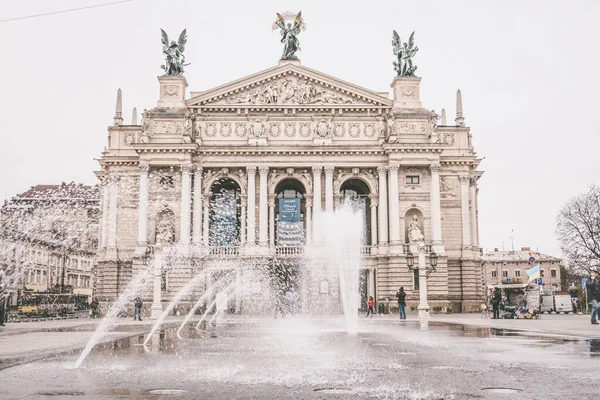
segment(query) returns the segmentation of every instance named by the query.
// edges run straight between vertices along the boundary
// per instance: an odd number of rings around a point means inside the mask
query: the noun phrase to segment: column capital
[[[118,183],[119,179],[120,181],[120,176],[116,175],[110,175],[109,178],[110,183]]]
[[[273,198],[271,199],[269,199],[268,204],[269,207],[273,207],[274,209],[275,205],[275,199]]]
[[[318,174],[320,175],[323,169],[323,167],[321,166],[312,166],[312,170],[313,174]]]
[[[479,177],[477,176],[471,176],[470,179],[470,186],[475,187],[477,187],[477,182],[479,179]]]
[[[186,164],[181,164],[182,175],[183,174],[191,174],[193,170],[193,165],[190,163],[184,163]]]
[[[370,199],[370,206],[371,208],[379,206],[378,205],[378,200],[376,199]]]
[[[269,167],[267,166],[262,165],[258,167],[259,173],[262,176],[260,177],[265,177],[267,176],[269,171]]]
[[[307,208],[312,207],[313,204],[312,199],[305,199],[305,207]]]
[[[251,165],[253,166],[247,166],[246,168],[248,176],[249,175],[255,175],[257,170],[257,166],[255,165]]]
[[[459,181],[461,185],[468,185],[470,182],[470,175],[466,174],[463,174],[459,175]]]
[[[387,173],[388,167],[386,166],[379,166],[378,165],[377,170],[380,176],[381,175],[385,175]]]
[[[193,164],[193,172],[196,173],[202,174],[203,170],[202,166],[199,164]]]
[[[142,174],[146,174],[149,172],[150,168],[149,164],[146,162],[140,162],[139,165],[140,169],[140,173]]]
[[[433,161],[429,166],[430,172],[433,173],[439,173],[441,166],[440,162],[438,161]]]
[[[334,166],[325,166],[324,168],[325,174],[326,176],[331,177],[332,177],[334,172],[335,168]]]
[[[397,173],[399,169],[399,164],[397,163],[390,163],[388,167],[389,172],[392,173]]]

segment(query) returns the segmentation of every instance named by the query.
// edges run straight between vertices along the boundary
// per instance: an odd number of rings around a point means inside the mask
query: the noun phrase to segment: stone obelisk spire
[[[462,105],[462,97],[460,89],[457,90],[456,105],[456,116],[455,121],[457,126],[464,126],[463,106]]]
[[[116,110],[115,113],[113,125],[122,125],[123,121],[122,114],[122,92],[120,88],[119,88],[117,92]]]
[[[442,108],[441,113],[441,125],[443,126],[447,125],[446,118],[446,112],[444,108]]]
[[[132,116],[131,125],[137,125],[137,110],[134,106],[132,113]]]

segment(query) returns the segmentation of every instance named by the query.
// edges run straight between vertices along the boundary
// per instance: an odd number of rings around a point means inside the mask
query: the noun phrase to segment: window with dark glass
[[[420,178],[418,175],[414,176],[413,175],[410,175],[406,176],[406,184],[411,185],[416,185],[420,184]]]

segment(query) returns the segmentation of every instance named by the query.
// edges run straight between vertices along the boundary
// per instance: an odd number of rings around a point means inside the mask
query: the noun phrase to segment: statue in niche
[[[397,73],[397,76],[415,76],[415,72],[418,66],[413,65],[412,59],[418,50],[418,46],[415,46],[414,37],[414,30],[409,38],[409,42],[402,42],[397,32],[394,29],[392,42],[393,50],[393,54],[397,56],[397,61],[393,61],[394,68]]]
[[[421,231],[420,223],[419,223],[417,215],[413,215],[412,219],[409,224],[408,227],[408,231],[409,241],[412,243],[421,242],[424,240],[424,236]]]
[[[166,32],[161,29],[162,36],[161,41],[163,45],[163,53],[165,56],[165,65],[161,65],[161,67],[165,72],[164,76],[182,76],[184,72],[184,68],[182,67],[190,65],[185,63],[185,57],[183,54],[187,40],[186,28],[182,31],[177,42],[173,41],[169,42],[169,38]]]
[[[300,31],[305,29],[305,25],[302,18],[301,11],[295,14],[288,12],[281,14],[277,13],[277,18],[273,25],[273,30],[277,25],[281,30],[281,34],[282,36],[281,41],[284,45],[283,53],[281,57],[282,60],[293,60],[297,59],[296,52],[300,50],[299,41],[297,37],[300,33]],[[286,25],[285,21],[290,18],[294,18],[294,22]]]
[[[170,210],[166,210],[159,213],[156,224],[156,244],[169,244],[174,243],[175,239],[175,235],[174,218]]]

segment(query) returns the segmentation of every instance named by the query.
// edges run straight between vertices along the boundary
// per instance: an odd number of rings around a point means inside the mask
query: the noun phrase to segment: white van
[[[551,293],[546,295],[546,293],[541,296],[540,311],[542,313],[546,312],[550,314],[554,309],[554,297]]]
[[[571,299],[569,292],[554,292],[554,310],[557,314],[563,312],[566,314],[573,312],[573,307]]]

